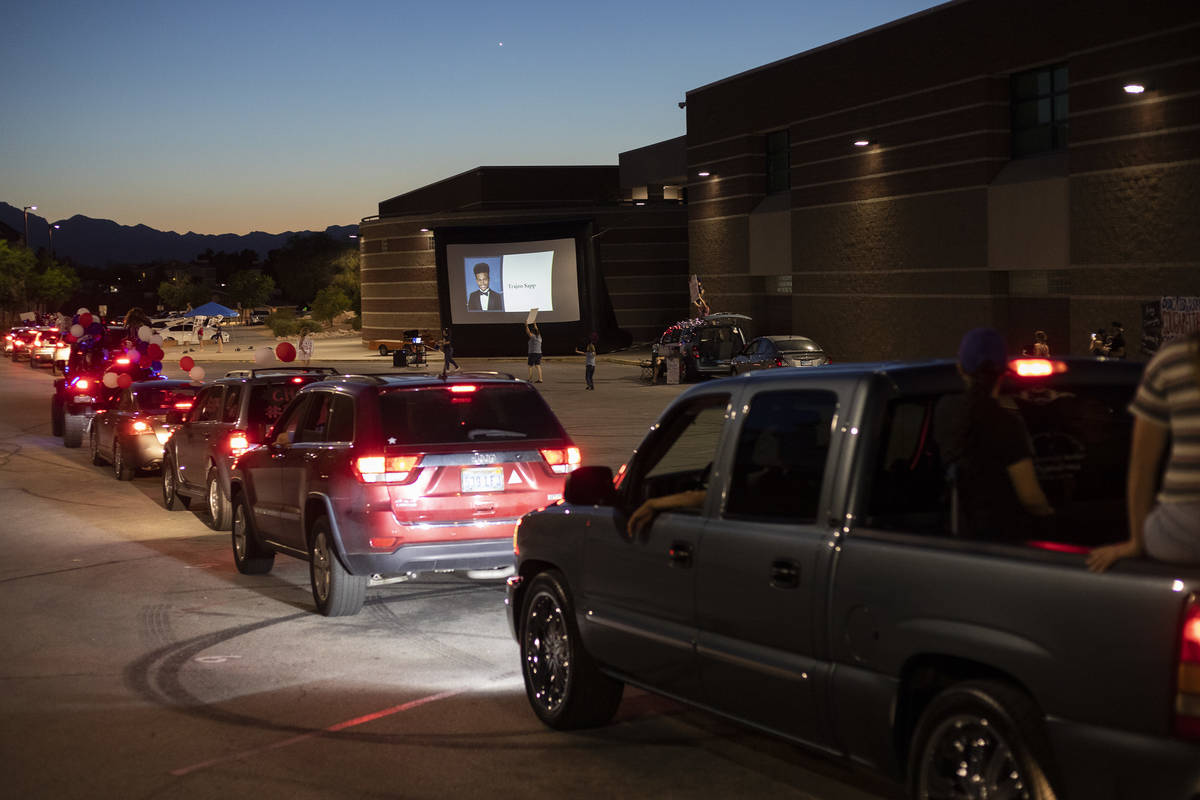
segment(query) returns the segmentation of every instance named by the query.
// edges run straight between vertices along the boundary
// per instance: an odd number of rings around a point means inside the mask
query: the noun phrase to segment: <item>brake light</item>
[[[144,420],[136,420],[132,422],[131,427],[132,431],[139,433],[149,430],[149,426]]]
[[[581,463],[581,454],[577,447],[573,446],[561,449],[542,449],[540,452],[547,463],[555,473],[568,473],[578,468]]]
[[[692,345],[691,357],[698,360],[700,357],[700,353],[698,345]]]
[[[227,441],[231,453],[234,457],[238,457],[249,449],[250,443],[246,431],[235,430],[230,433]]]
[[[304,382],[304,379],[301,377],[294,377],[290,380],[296,384],[300,384]]]
[[[1176,690],[1174,728],[1176,735],[1191,739],[1200,739],[1200,599],[1194,594],[1189,597],[1184,613],[1182,626]]]
[[[782,357],[777,357],[775,361],[775,366],[778,367],[782,367],[786,364],[785,363]]]
[[[475,385],[461,384],[450,385],[449,389],[451,393],[459,394],[466,393],[471,393],[476,391],[478,387]]]
[[[120,357],[115,359],[114,363],[119,366],[128,366],[131,362],[130,358],[126,357]]]
[[[186,411],[190,410],[193,406],[193,401],[179,401],[174,403],[174,409],[181,411]]]
[[[75,388],[79,390],[84,391],[88,389],[90,385],[89,380],[81,378],[77,380],[75,384]]]
[[[387,484],[408,482],[420,460],[421,456],[363,456],[357,458],[353,463],[353,470],[357,479],[364,483],[378,483]]]
[[[1009,365],[1011,370],[1021,377],[1043,377],[1053,374],[1065,372],[1067,368],[1065,362],[1039,358],[1013,359]]]

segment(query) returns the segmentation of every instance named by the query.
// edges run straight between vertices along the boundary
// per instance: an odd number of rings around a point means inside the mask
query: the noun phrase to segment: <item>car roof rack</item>
[[[243,369],[228,371],[223,377],[245,377],[254,378],[275,375],[292,375],[308,373],[326,375],[336,375],[340,374],[336,368],[328,367],[269,367],[271,368]]]

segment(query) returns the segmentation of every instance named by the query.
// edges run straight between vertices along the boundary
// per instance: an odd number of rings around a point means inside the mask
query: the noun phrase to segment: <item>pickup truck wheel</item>
[[[170,457],[166,457],[163,462],[161,475],[162,481],[162,490],[164,506],[168,511],[176,511],[186,509],[190,506],[191,498],[187,496],[179,494],[177,490],[177,479],[173,462]]]
[[[252,517],[244,496],[239,495],[233,504],[232,517],[232,546],[235,565],[241,574],[265,574],[272,569],[275,557],[274,552],[260,543],[253,527]]]
[[[624,685],[602,673],[584,648],[575,619],[574,610],[561,573],[548,571],[538,575],[529,586],[521,614],[520,641],[522,671],[528,700],[536,715],[548,726],[562,731],[604,725],[612,719],[620,703]]]
[[[135,466],[128,458],[125,447],[118,436],[114,436],[114,441],[112,459],[115,478],[119,481],[129,481],[133,479],[136,471]]]
[[[390,354],[390,352],[387,346],[381,343],[378,348],[378,352],[380,356],[386,356]]]
[[[210,469],[207,479],[207,503],[209,514],[209,526],[215,530],[229,530],[231,522],[231,506],[228,495],[222,489],[217,469]]]
[[[96,430],[96,426],[92,426],[89,437],[90,459],[93,465],[99,466],[105,463],[103,458],[100,453],[98,437]]]
[[[330,523],[326,517],[320,517],[314,522],[310,535],[310,577],[312,592],[317,609],[324,617],[356,615],[364,605],[367,577],[352,575],[343,567],[334,550]]]
[[[1031,699],[1019,690],[1000,682],[978,681],[953,685],[934,698],[923,714],[914,734],[909,761],[910,796],[923,800],[939,798],[1014,798],[1020,800],[1053,800],[1056,796],[1047,775],[1049,747],[1042,727],[1042,715]]]
[[[82,444],[84,432],[88,425],[88,417],[84,415],[65,414],[64,418],[63,429],[63,443],[65,447],[72,448],[79,448]]]
[[[59,437],[63,435],[64,419],[64,412],[62,399],[56,394],[52,397],[51,410],[51,430],[52,436]]]

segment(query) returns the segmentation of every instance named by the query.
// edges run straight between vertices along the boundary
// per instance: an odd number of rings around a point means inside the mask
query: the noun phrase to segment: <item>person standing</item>
[[[213,339],[216,341],[219,353],[223,352],[223,332],[220,323],[220,318],[216,318],[212,323],[210,327],[212,331]]]
[[[451,371],[451,365],[456,370],[461,369],[453,357],[453,348],[450,328],[447,327],[442,329],[442,338],[441,347],[444,359],[441,376],[444,377]]]
[[[1050,351],[1047,341],[1047,336],[1045,332],[1038,329],[1035,333],[1035,339],[1032,352],[1033,356],[1041,358],[1049,357]]]
[[[202,318],[198,318],[193,331],[198,347],[202,352],[204,348],[204,338],[205,330]]]
[[[585,372],[586,390],[594,390],[594,378],[596,358],[596,350],[595,343],[598,337],[592,332],[589,342],[584,350],[576,349],[576,353],[580,354],[585,356]]]
[[[304,367],[308,367],[311,360],[314,348],[313,342],[307,330],[302,330],[298,344],[297,351]]]
[[[543,383],[542,364],[542,337],[536,323],[533,323],[532,328],[528,322],[525,327],[529,339],[528,349],[529,382]],[[536,373],[536,381],[534,378]]]
[[[1114,321],[1111,324],[1112,334],[1107,342],[1106,353],[1109,358],[1124,359],[1126,354],[1126,345],[1123,327],[1120,322]]]
[[[1108,340],[1105,329],[1101,328],[1091,334],[1091,339],[1089,345],[1089,354],[1098,357],[1107,355],[1107,344]]]
[[[1129,538],[1124,542],[1093,549],[1086,560],[1090,570],[1102,573],[1118,560],[1144,555],[1166,562],[1200,565],[1200,473],[1195,469],[1200,443],[1200,332],[1165,344],[1149,362],[1129,410],[1134,418],[1126,488]],[[1163,453],[1169,454],[1161,478],[1161,490],[1157,492]]]

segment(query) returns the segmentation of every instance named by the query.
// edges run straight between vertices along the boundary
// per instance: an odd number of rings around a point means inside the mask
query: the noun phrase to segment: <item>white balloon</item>
[[[144,325],[138,328],[137,335],[140,340],[149,342],[154,333],[149,326]]]
[[[104,374],[102,381],[105,386],[109,388],[116,388],[118,384],[118,377],[117,373],[109,371]]]
[[[275,352],[273,348],[269,346],[264,346],[257,349],[254,356],[255,365],[266,366],[274,362],[275,358]]]
[[[195,366],[188,374],[191,379],[195,382],[203,382],[206,373],[203,367]]]
[[[75,312],[79,315],[85,314],[86,313],[90,313],[90,311],[85,307],[81,307]]]
[[[151,344],[156,344],[161,347],[163,344],[163,338],[157,334],[153,334],[147,341]]]
[[[74,336],[78,338],[82,337],[84,333],[84,328],[80,324],[76,323],[77,324],[72,325],[69,332]]]

